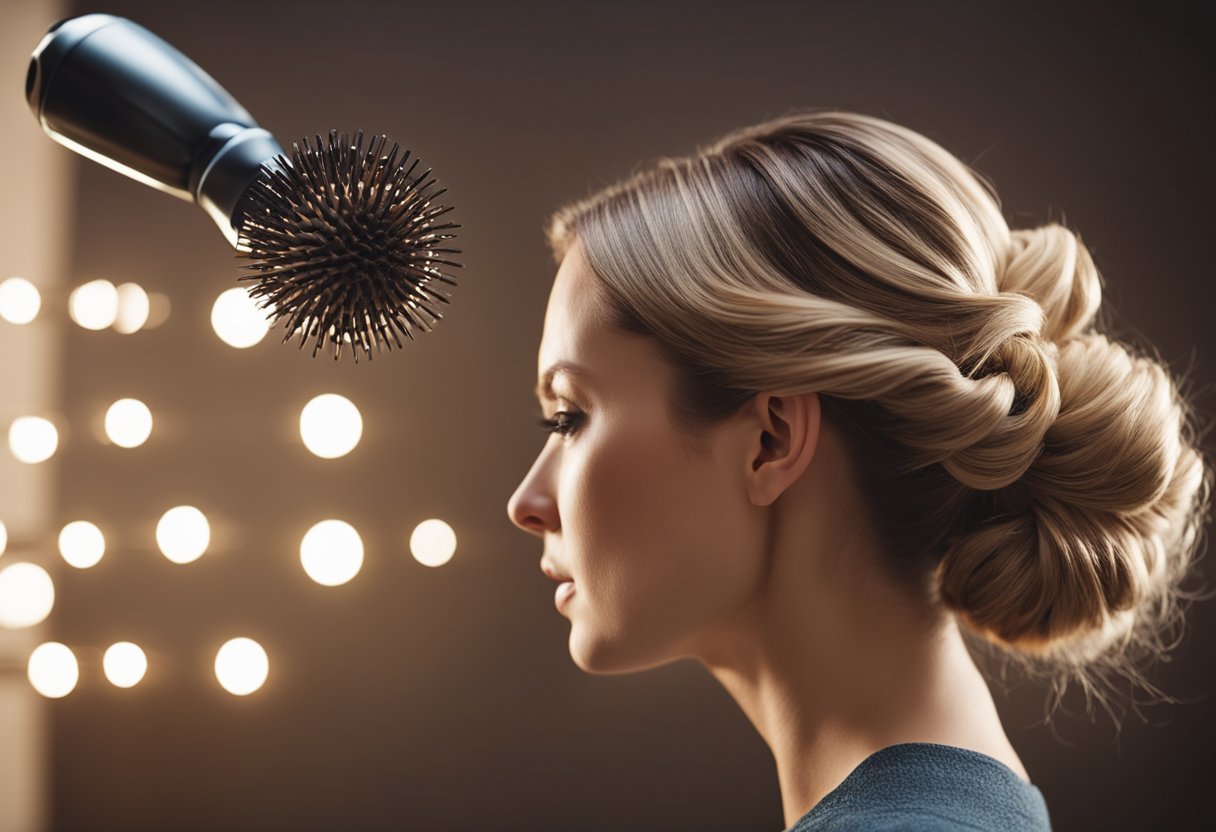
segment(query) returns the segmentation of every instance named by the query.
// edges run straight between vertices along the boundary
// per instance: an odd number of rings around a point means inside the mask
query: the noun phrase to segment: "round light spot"
[[[119,300],[116,287],[108,280],[100,279],[85,283],[73,290],[69,298],[69,312],[73,320],[83,328],[91,330],[102,330],[114,324],[117,318]]]
[[[362,434],[363,425],[360,410],[348,399],[338,394],[322,394],[309,401],[300,412],[300,433],[305,446],[315,455],[324,458],[337,458],[349,453],[358,443]]]
[[[410,547],[413,557],[421,564],[433,567],[444,565],[452,558],[456,548],[456,536],[452,528],[444,521],[437,519],[429,519],[417,525],[410,538]]]
[[[64,526],[59,535],[58,544],[61,555],[68,564],[79,569],[89,568],[95,565],[102,559],[105,549],[105,539],[100,529],[91,522],[81,520],[71,522]]]
[[[26,416],[15,419],[10,426],[8,435],[10,450],[17,459],[25,463],[34,464],[47,460],[54,454],[58,444],[58,432],[53,423],[42,417]]]
[[[22,277],[11,277],[0,283],[0,317],[14,324],[26,324],[34,320],[40,310],[41,298],[37,286]]]
[[[261,688],[268,675],[268,658],[264,649],[254,640],[242,636],[228,641],[218,650],[215,662],[215,672],[217,680],[223,688],[234,695],[242,696],[247,695]]]
[[[36,564],[25,562],[16,562],[0,570],[0,626],[16,629],[35,625],[45,620],[53,608],[55,595],[54,586],[50,576],[44,568]]]
[[[6,525],[0,520],[0,555],[3,555],[6,550],[8,539],[8,535]]]
[[[148,292],[149,310],[148,318],[142,329],[149,330],[157,328],[165,323],[170,316],[171,308],[171,303],[167,295],[159,292]]]
[[[219,295],[212,308],[211,321],[214,330],[221,340],[233,347],[242,349],[254,346],[262,340],[269,330],[266,310],[259,309],[256,302],[243,287],[235,287],[224,291]]]
[[[323,586],[334,586],[346,583],[360,571],[364,556],[363,544],[356,530],[349,524],[341,520],[329,519],[315,524],[303,537],[300,547],[300,555],[302,566],[310,578]]]
[[[158,523],[156,534],[158,546],[166,558],[176,563],[183,564],[197,560],[205,551],[210,541],[210,531],[208,522],[204,514],[198,509],[191,506],[179,506],[166,511]]]
[[[116,401],[109,407],[105,415],[105,433],[111,441],[123,448],[137,447],[145,442],[151,433],[153,422],[152,415],[148,407],[141,401],[131,398],[125,398]]]
[[[48,698],[61,698],[70,693],[75,687],[79,678],[79,668],[76,658],[70,648],[60,642],[47,642],[38,646],[30,655],[27,667],[27,675],[31,684],[38,693]]]
[[[113,328],[123,334],[130,334],[139,331],[148,322],[151,309],[151,305],[148,293],[136,283],[129,282],[117,285],[118,306],[117,313]]]
[[[118,642],[108,648],[103,657],[103,670],[108,680],[117,687],[130,688],[142,681],[146,673],[148,664],[144,651],[132,642]]]

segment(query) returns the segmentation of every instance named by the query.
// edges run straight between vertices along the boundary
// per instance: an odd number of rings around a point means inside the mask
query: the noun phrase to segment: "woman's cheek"
[[[682,510],[684,486],[679,484],[680,469],[664,458],[664,451],[653,443],[637,441],[618,452],[597,456],[594,476],[595,488],[588,496],[594,520],[589,541],[593,548],[593,567],[598,579],[596,588],[612,594],[606,601],[637,620],[663,614],[662,608],[671,604],[687,559],[685,549],[691,519]]]

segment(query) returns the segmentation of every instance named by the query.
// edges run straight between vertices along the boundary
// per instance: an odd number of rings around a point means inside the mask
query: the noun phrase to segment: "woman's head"
[[[669,370],[662,404],[690,480],[699,484],[695,464],[716,465],[723,430],[765,391],[813,395],[822,422],[844,441],[859,515],[866,519],[890,581],[926,607],[946,607],[989,642],[1070,669],[1126,669],[1133,655],[1167,650],[1162,634],[1176,621],[1208,504],[1212,474],[1198,450],[1190,411],[1165,365],[1101,334],[1094,323],[1102,292],[1098,273],[1081,239],[1059,224],[1009,231],[992,188],[939,146],[915,132],[869,116],[812,110],[740,130],[686,159],[669,159],[556,213],[549,228],[556,260],[586,263],[580,301],[595,309],[604,329]],[[671,521],[687,524],[706,513],[695,492],[670,495],[684,505]],[[562,342],[546,321],[546,346]],[[670,533],[686,540],[696,527]],[[561,513],[590,505],[557,506]]]
[[[719,421],[700,453],[691,454],[669,409],[675,373],[650,338],[622,330],[604,316],[609,305],[576,240],[562,258],[548,304],[538,362],[538,395],[555,431],[508,505],[512,520],[545,539],[544,566],[551,575],[574,579],[574,592],[560,607],[571,620],[571,653],[584,670],[605,673],[639,670],[702,652],[701,645],[756,598],[763,580],[764,514],[760,509],[801,475],[815,450],[819,409],[815,394],[757,403],[755,411]],[[747,423],[749,418],[796,448],[775,463],[746,471],[749,437],[760,437]],[[759,404],[776,408],[779,425],[768,424]]]

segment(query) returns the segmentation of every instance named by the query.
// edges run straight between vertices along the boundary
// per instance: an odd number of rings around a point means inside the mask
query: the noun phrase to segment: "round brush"
[[[273,323],[285,324],[284,342],[299,333],[301,347],[312,341],[314,358],[327,342],[337,360],[347,344],[357,363],[360,349],[371,359],[374,350],[400,348],[416,327],[427,332],[442,316],[435,302],[449,304],[451,297],[435,284],[456,285],[456,279],[442,269],[461,265],[448,257],[461,251],[447,246],[459,225],[438,220],[452,208],[434,203],[445,192],[411,154],[379,134],[365,146],[362,129],[353,137],[331,130],[325,143],[320,135],[294,143],[290,159],[277,141],[214,79],[167,42],[130,20],[107,14],[87,14],[54,23],[32,54],[26,84],[26,98],[46,133],[57,141],[84,156],[157,189],[200,205],[211,217],[252,273],[237,279],[255,281],[248,291]]]

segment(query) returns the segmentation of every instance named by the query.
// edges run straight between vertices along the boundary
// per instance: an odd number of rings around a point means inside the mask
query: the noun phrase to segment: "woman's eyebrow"
[[[535,388],[535,394],[539,400],[552,400],[556,398],[553,389],[553,382],[556,375],[562,373],[577,376],[585,375],[584,369],[573,362],[563,360],[554,363],[544,373],[541,380]]]

